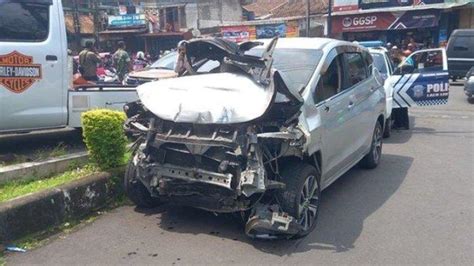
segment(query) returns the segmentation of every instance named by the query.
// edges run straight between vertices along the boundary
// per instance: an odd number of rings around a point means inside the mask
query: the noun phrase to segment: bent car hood
[[[219,73],[215,74],[207,74],[155,81],[137,87],[137,91],[140,99],[146,108],[161,119],[177,122],[204,124],[227,124],[247,122],[255,119],[263,115],[270,105],[275,92],[273,84],[266,86],[259,85],[251,78],[243,75],[228,73]]]

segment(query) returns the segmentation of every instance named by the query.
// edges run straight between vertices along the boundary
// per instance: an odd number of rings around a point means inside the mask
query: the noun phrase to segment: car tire
[[[384,138],[389,138],[391,136],[392,126],[392,121],[391,117],[387,119],[385,125],[383,135]]]
[[[373,169],[377,167],[380,161],[382,153],[383,140],[383,136],[382,127],[379,121],[377,121],[374,129],[371,143],[371,147],[369,153],[361,160],[360,165],[362,167],[366,169]]]
[[[142,208],[152,208],[157,206],[162,203],[158,198],[152,197],[150,193],[140,180],[136,178],[136,168],[134,164],[132,158],[127,165],[123,182],[125,192],[128,197],[137,207]]]
[[[297,219],[299,223],[303,226],[302,230],[292,237],[294,238],[300,238],[304,237],[313,231],[316,226],[318,216],[320,207],[321,196],[320,181],[320,176],[316,168],[306,163],[300,162],[293,162],[286,165],[280,173],[282,180],[286,185],[286,190],[281,190],[278,194],[278,199],[282,210]]]

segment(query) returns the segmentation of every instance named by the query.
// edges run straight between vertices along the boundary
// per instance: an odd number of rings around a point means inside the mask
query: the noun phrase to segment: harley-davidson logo
[[[4,55],[0,55],[0,85],[4,86],[9,90],[15,93],[22,93],[27,89],[36,81],[42,79],[41,64],[33,64],[33,57],[24,55],[16,51],[12,51],[14,52]]]

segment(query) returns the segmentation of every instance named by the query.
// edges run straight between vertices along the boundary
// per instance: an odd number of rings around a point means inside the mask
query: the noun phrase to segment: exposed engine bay
[[[279,174],[288,160],[302,160],[305,155],[305,135],[298,124],[302,101],[298,93],[289,90],[279,72],[272,69],[272,53],[278,39],[274,39],[265,49],[261,57],[245,55],[245,51],[260,44],[256,43],[244,43],[239,46],[219,39],[204,39],[189,42],[187,57],[196,62],[211,60],[219,61],[220,66],[207,73],[147,83],[136,88],[141,100],[124,106],[128,119],[124,127],[128,135],[136,138],[133,157],[126,182],[142,185],[153,199],[194,207],[218,213],[237,213],[246,219],[246,235],[259,238],[290,237],[298,233],[304,225],[299,217],[292,216],[280,204],[285,198],[287,184]]]

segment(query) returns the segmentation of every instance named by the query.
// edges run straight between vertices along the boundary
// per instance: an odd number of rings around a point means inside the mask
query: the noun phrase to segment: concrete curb
[[[88,156],[87,152],[81,152],[63,156],[49,159],[44,161],[38,162],[31,162],[2,167],[0,169],[0,184],[10,181],[17,180],[25,180],[38,179],[51,176],[52,175],[66,171],[70,168],[73,163],[77,164],[79,166],[86,164],[88,161]]]
[[[116,197],[120,192],[120,185],[114,183],[111,177],[123,174],[122,170],[113,174],[104,172],[90,175],[86,177],[64,185],[8,201],[0,204],[0,243],[8,241],[16,240],[33,233],[42,231],[61,224],[70,219],[76,219],[84,217],[94,211],[106,206],[112,198]]]

